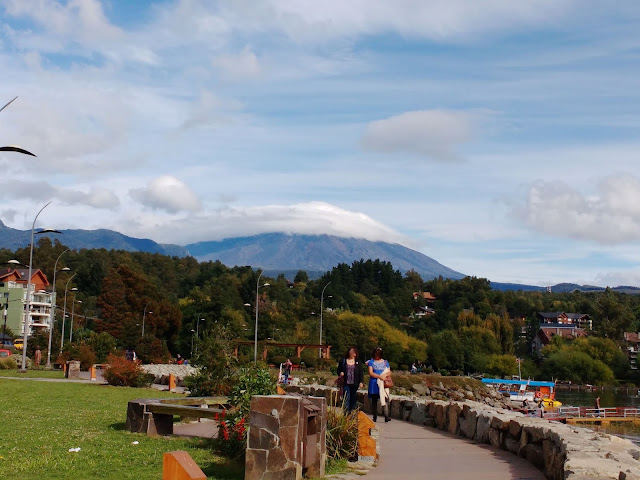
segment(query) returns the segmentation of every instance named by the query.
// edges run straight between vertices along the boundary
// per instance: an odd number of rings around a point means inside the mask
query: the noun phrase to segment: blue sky
[[[634,1],[568,0],[486,0],[311,1],[241,0],[225,2],[198,0],[131,1],[120,0],[6,0],[1,4],[0,57],[2,99],[20,98],[0,115],[1,144],[18,144],[37,153],[37,160],[3,154],[0,218],[9,226],[26,228],[41,205],[54,199],[39,223],[64,228],[112,228],[133,236],[180,244],[274,231],[335,234],[398,242],[421,251],[456,270],[498,281],[544,284],[565,281],[603,285],[640,284],[640,193],[639,148],[640,4]]]

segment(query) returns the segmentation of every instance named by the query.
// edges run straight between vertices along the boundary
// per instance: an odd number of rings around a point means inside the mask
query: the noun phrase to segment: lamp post
[[[56,286],[56,275],[58,272],[57,268],[57,264],[60,259],[69,250],[67,247],[58,257],[54,265],[53,287],[52,292],[52,301],[50,317],[49,337],[48,341],[47,360],[46,368],[51,368],[51,361],[52,339],[52,334],[55,322],[55,309],[57,304],[55,296]],[[59,270],[60,272],[65,271],[70,271],[70,267],[65,267]]]
[[[31,292],[32,268],[34,244],[35,224],[39,215],[52,202],[49,202],[41,208],[35,217],[32,224],[29,266],[27,282],[27,290],[26,307],[24,328],[23,335],[22,371],[26,371],[26,360],[28,336],[29,331],[31,300]],[[39,234],[44,233],[63,233],[53,229],[43,229],[37,233]]]
[[[34,156],[37,156],[32,153],[17,146],[3,146],[5,147],[0,147],[0,151],[15,152],[24,154],[36,157]],[[18,98],[17,96],[5,104],[1,109],[0,107],[0,112],[10,105],[13,101],[14,101]]]
[[[323,316],[323,309],[324,311],[323,305],[324,293],[326,289],[331,282],[330,280],[325,286],[322,291],[321,296],[321,300],[320,321],[320,326],[319,341],[319,345],[322,345],[322,338]],[[322,358],[322,347],[320,347],[319,350],[319,358]]]
[[[65,329],[66,312],[67,294],[67,290],[68,286],[71,281],[76,275],[78,273],[74,273],[68,280],[66,283],[65,288],[64,300],[63,315],[62,331],[61,340],[60,352],[62,355],[64,341]],[[77,288],[74,287],[72,290],[73,292],[74,288],[77,292]]]
[[[193,329],[191,329],[192,336],[191,341],[191,355],[189,356],[193,357],[193,350],[194,336],[195,330]]]
[[[258,278],[256,286],[256,303],[255,307],[256,313],[255,323],[254,342],[254,363],[257,363],[257,354],[258,332],[259,305],[259,288],[264,287],[271,286],[268,282],[260,286],[260,280],[262,276],[263,272],[261,272]]]
[[[149,302],[145,305],[144,309],[143,314],[142,331],[141,338],[144,338],[145,322],[146,315],[147,311],[147,308],[151,302]],[[151,314],[154,312],[150,311],[149,314]]]
[[[71,344],[73,337],[73,332],[74,314],[75,304],[77,303],[79,304],[84,303],[80,300],[75,300],[75,293],[74,295],[74,300],[72,306],[72,310],[71,319],[70,330],[69,341]]]
[[[207,319],[203,318],[199,318],[197,319],[196,328],[196,338],[200,339],[199,338],[199,325],[200,321],[204,321]]]

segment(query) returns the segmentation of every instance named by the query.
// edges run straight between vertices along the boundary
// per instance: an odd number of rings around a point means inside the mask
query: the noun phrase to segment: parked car
[[[12,355],[12,354],[9,350],[5,349],[0,349],[0,358],[6,358]]]
[[[13,341],[11,340],[6,340],[6,339],[1,342],[0,346],[5,347],[14,347]]]
[[[13,341],[13,346],[18,350],[22,350],[24,346],[24,342],[23,338],[18,338]]]

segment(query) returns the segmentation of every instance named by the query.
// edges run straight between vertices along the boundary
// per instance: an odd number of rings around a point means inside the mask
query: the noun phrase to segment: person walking
[[[344,396],[344,406],[348,413],[356,409],[357,401],[357,389],[363,387],[363,375],[361,363],[358,359],[358,352],[356,347],[350,347],[347,351],[344,356],[339,362],[337,371],[339,376],[342,380]]]
[[[600,417],[600,397],[598,396],[595,400],[595,412],[597,417]]]
[[[384,383],[386,378],[391,379],[391,372],[389,362],[382,358],[382,349],[378,347],[372,352],[372,357],[367,363],[370,379],[368,387],[368,395],[371,401],[373,413],[373,422],[377,421],[377,405],[379,400],[382,407],[386,422],[390,421],[389,408],[388,409],[389,388],[385,387]]]
[[[42,358],[42,356],[41,351],[39,346],[37,346],[35,352],[34,358],[35,366],[36,369],[39,369]]]
[[[291,373],[291,370],[293,365],[290,359],[287,359],[283,366],[284,384],[286,385],[288,384],[288,380]]]

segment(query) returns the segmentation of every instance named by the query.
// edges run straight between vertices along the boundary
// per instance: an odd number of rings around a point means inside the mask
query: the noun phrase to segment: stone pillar
[[[68,361],[67,364],[67,369],[65,373],[65,377],[69,379],[80,379],[80,362],[78,361]]]
[[[281,480],[297,480],[302,478],[303,473],[311,477],[323,477],[326,458],[326,403],[324,398],[305,398],[294,396],[271,395],[252,397],[246,457],[245,480],[263,480],[274,478]]]

